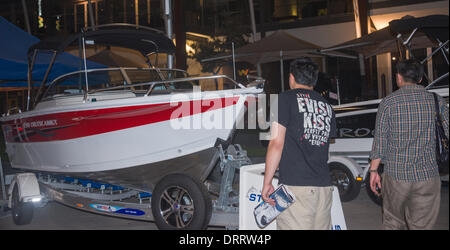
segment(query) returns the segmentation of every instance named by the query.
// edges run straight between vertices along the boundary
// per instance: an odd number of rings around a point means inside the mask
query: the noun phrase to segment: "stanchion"
[[[0,156],[0,187],[2,191],[2,198],[0,201],[0,217],[6,215],[8,200],[6,192],[5,178],[4,178],[2,161]]]
[[[0,156],[0,177],[1,181],[2,197],[3,199],[1,200],[5,201],[7,200],[6,191],[5,181],[3,172],[3,168],[1,158]]]

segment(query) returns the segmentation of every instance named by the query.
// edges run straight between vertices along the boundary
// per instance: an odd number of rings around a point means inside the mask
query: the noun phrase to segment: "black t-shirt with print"
[[[299,186],[331,186],[331,180],[327,162],[330,138],[336,137],[336,124],[334,111],[329,103],[318,93],[312,90],[302,89],[293,89],[280,94],[278,98],[278,123],[284,126],[286,129],[285,141],[281,159],[279,165],[279,183],[288,185]]]

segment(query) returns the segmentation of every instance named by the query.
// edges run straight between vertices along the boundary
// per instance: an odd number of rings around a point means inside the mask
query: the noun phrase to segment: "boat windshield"
[[[189,77],[185,71],[174,69],[142,68],[110,68],[106,69],[94,69],[86,71],[81,71],[73,72],[59,77],[52,82],[47,88],[43,96],[42,101],[56,98],[79,95],[84,96],[95,93],[107,91],[109,92],[114,91],[125,90],[133,92],[137,96],[163,94],[168,94],[172,92],[187,91],[192,91],[194,86],[200,86],[202,91],[210,91],[235,88],[239,87],[237,83],[228,77],[224,76]]]
[[[157,81],[182,78],[187,77],[187,73],[181,70],[165,69],[123,68],[103,69],[88,70],[87,74],[83,71],[79,71],[70,73],[57,78],[50,84],[45,93],[42,100],[57,97],[71,95],[82,95],[94,91],[125,88],[131,88],[130,85],[139,85],[132,87],[132,90],[138,92],[146,92],[148,88],[148,83]],[[178,89],[186,88],[188,89],[192,89],[192,83],[188,83],[186,84],[179,84],[175,86],[160,84],[154,87],[155,90],[165,90],[169,88]],[[88,83],[86,85],[86,78]]]

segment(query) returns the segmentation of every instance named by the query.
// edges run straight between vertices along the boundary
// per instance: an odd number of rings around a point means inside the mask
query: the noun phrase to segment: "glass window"
[[[80,95],[85,93],[86,88],[85,79],[86,81],[86,76],[84,72],[78,72],[65,76],[57,80],[51,84],[44,95],[44,99],[70,95]],[[106,88],[127,85],[119,70],[116,71],[96,71],[87,73],[88,82],[89,86],[88,87],[89,91]]]
[[[63,77],[59,79],[52,83],[44,94],[43,99],[52,98],[61,96],[72,95],[77,95],[84,94],[85,90],[85,79],[83,73],[75,73]]]
[[[260,6],[267,10],[261,9],[265,14],[271,16],[270,20],[277,22],[295,21],[299,19],[340,14],[353,12],[353,5],[352,0],[335,0],[331,1],[323,0],[273,0],[271,6]]]

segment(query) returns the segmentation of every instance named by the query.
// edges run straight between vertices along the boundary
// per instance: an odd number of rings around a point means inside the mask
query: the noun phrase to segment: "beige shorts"
[[[277,218],[277,226],[278,230],[331,230],[331,211],[333,187],[331,186],[325,187],[303,186],[290,186],[286,185],[287,187],[295,196],[296,201],[287,209],[280,214]]]

